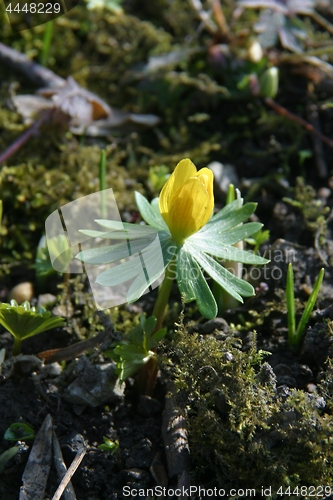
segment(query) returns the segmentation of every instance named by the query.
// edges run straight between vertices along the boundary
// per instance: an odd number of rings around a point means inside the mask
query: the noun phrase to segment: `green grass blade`
[[[287,274],[286,295],[287,306],[288,316],[288,335],[289,345],[295,345],[296,343],[295,332],[296,328],[295,315],[294,287],[294,277],[293,268],[291,263],[289,263],[288,268]]]
[[[43,66],[47,67],[48,65],[49,55],[53,37],[53,22],[52,20],[48,22],[47,21],[45,28],[45,30],[43,38],[43,45],[41,54],[40,58],[40,62]]]
[[[101,155],[99,167],[99,179],[101,195],[101,208],[102,218],[106,218],[107,213],[106,198],[106,192],[105,194],[106,186],[106,154],[105,150],[101,150]]]
[[[306,305],[300,321],[296,333],[296,343],[299,343],[307,323],[309,319],[316,302],[319,291],[323,280],[324,274],[324,268],[322,268],[319,273],[312,291]]]

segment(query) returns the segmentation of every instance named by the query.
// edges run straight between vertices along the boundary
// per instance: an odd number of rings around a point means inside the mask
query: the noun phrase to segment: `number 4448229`
[[[322,498],[328,496],[332,494],[333,490],[330,486],[298,486],[294,488],[289,487],[285,488],[281,487],[277,491],[277,495],[282,496],[288,496],[307,497],[311,497]]]
[[[13,8],[10,2],[6,8],[6,12],[10,13],[14,12],[19,13],[21,12],[35,14],[33,13],[44,14],[59,14],[61,9],[60,3],[30,3],[26,3],[22,6],[18,2]]]

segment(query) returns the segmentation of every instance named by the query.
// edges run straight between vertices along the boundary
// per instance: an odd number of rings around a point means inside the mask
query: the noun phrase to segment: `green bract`
[[[119,344],[111,351],[106,351],[105,354],[113,359],[117,362],[117,367],[115,372],[121,381],[125,380],[136,372],[151,359],[156,357],[154,350],[159,342],[166,336],[166,330],[165,328],[155,331],[157,319],[151,315],[147,320],[143,314],[140,317],[140,324],[133,328],[129,334],[127,340]]]
[[[147,246],[147,241],[152,240],[158,235],[163,257],[163,265],[154,264],[154,252],[147,250],[144,258],[151,263],[149,273],[138,275],[137,269],[138,265],[134,260],[126,261],[100,274],[97,278],[97,283],[106,286],[115,286],[134,278],[127,294],[127,301],[135,300],[140,296],[162,275],[172,261],[175,265],[175,275],[180,291],[188,302],[195,300],[202,315],[209,319],[217,316],[217,304],[204,276],[203,270],[233,297],[243,303],[242,297],[254,296],[254,289],[250,284],[234,275],[224,268],[215,258],[249,264],[261,265],[269,262],[268,260],[249,252],[233,247],[234,244],[245,239],[258,232],[262,228],[262,223],[252,222],[243,224],[256,209],[256,203],[243,204],[243,199],[239,197],[211,218],[204,227],[187,238],[181,244],[174,241],[168,227],[160,213],[158,199],[154,199],[151,203],[137,191],[135,197],[138,208],[147,226],[137,225],[105,220],[96,221],[105,231],[81,231],[88,236],[109,239],[111,234],[106,231],[112,231],[112,238],[131,240],[131,253],[143,251]],[[82,251],[76,256],[82,261],[92,264],[106,264],[119,261],[128,251],[128,243],[121,243],[116,245]]]
[[[11,300],[10,304],[6,303],[0,304],[0,324],[14,336],[14,343],[13,354],[16,355],[20,352],[22,339],[23,340],[42,332],[64,325],[64,319],[57,317],[51,317],[51,312],[47,311],[41,307],[31,307],[29,302],[25,301],[19,306],[15,300]]]

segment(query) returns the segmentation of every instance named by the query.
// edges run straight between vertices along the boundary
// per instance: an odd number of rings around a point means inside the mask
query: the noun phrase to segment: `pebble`
[[[41,307],[47,308],[47,306],[52,306],[56,303],[57,299],[58,298],[54,295],[49,293],[47,293],[39,295],[37,305]]]
[[[31,282],[22,282],[12,288],[9,294],[9,300],[15,300],[19,305],[26,301],[30,302],[31,300],[34,296],[34,290],[33,286]]]
[[[220,331],[224,333],[228,333],[229,331],[229,326],[227,322],[224,318],[217,317],[217,318],[208,321],[202,325],[201,325],[200,329],[200,333],[207,334],[214,332],[216,330]]]

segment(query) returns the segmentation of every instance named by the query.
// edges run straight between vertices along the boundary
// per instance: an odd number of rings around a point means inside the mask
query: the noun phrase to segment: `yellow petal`
[[[177,192],[173,198],[167,216],[169,229],[174,239],[177,243],[183,243],[185,239],[196,232],[204,226],[212,214],[214,199],[209,195],[209,191],[198,176],[193,176],[185,182],[185,183]]]
[[[211,199],[212,210],[213,212],[214,204],[214,197],[213,190],[214,176],[212,170],[211,170],[207,168],[202,168],[202,169],[198,171],[196,175],[197,175],[207,190],[208,194]]]
[[[177,165],[174,171],[169,178],[167,182],[164,186],[160,194],[159,201],[159,208],[162,215],[166,222],[168,223],[165,217],[169,210],[172,199],[175,195],[178,190],[182,187],[189,178],[197,174],[197,170],[193,162],[189,159],[182,159]]]

